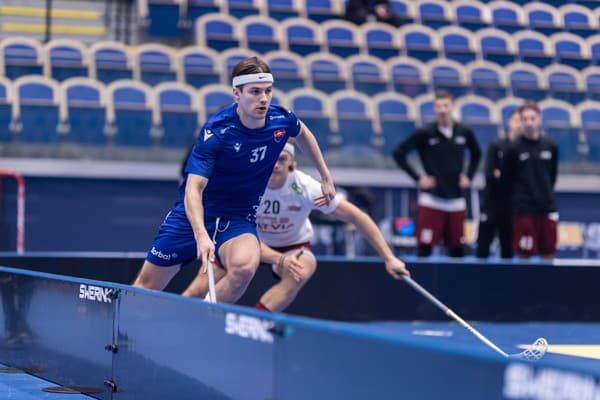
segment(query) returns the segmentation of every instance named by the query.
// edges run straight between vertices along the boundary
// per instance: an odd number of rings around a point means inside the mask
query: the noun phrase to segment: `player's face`
[[[287,151],[282,151],[275,165],[269,182],[270,186],[275,187],[279,187],[284,184],[288,176],[289,172],[295,158]]]
[[[243,86],[241,90],[234,88],[234,96],[238,106],[238,112],[242,121],[245,125],[248,123],[252,126],[246,126],[249,128],[254,128],[263,124],[264,124],[265,117],[272,99],[272,83],[251,83]]]
[[[509,136],[509,140],[513,140],[520,134],[522,130],[522,126],[521,117],[519,113],[517,112],[518,113],[513,113],[508,122]]]
[[[539,134],[541,127],[541,119],[540,115],[536,110],[527,108],[521,112],[521,119],[523,131],[523,134],[530,138],[535,138]]]
[[[434,111],[436,115],[438,123],[447,126],[452,123],[453,101],[447,98],[442,98],[434,100]]]

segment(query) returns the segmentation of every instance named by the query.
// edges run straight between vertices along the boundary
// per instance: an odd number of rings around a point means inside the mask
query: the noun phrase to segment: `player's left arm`
[[[556,183],[556,182],[558,175],[558,161],[559,153],[558,155],[559,150],[557,145],[553,144],[552,151],[552,161],[551,180],[553,187]]]
[[[384,260],[387,272],[396,279],[400,279],[402,275],[410,275],[404,263],[395,256],[390,248],[387,244],[382,234],[373,220],[365,213],[347,200],[341,200],[337,208],[331,214],[334,218],[347,223],[352,223],[358,229],[361,234]]]
[[[466,145],[470,152],[470,156],[468,168],[466,174],[470,181],[472,181],[480,162],[481,156],[481,150],[479,144],[476,139],[474,133],[468,128],[466,134]]]
[[[325,203],[328,204],[335,197],[336,193],[332,178],[316,139],[314,135],[306,125],[300,121],[300,133],[295,138],[295,143],[305,155],[309,157],[319,173],[321,177],[321,185]]]

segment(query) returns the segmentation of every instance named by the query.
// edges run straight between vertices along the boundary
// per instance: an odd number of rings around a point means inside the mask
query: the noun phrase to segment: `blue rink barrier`
[[[239,306],[212,304],[167,293],[142,290],[119,284],[0,267],[0,286],[3,298],[0,327],[4,333],[0,342],[0,363],[13,367],[30,369],[34,375],[61,385],[95,388],[99,392],[91,396],[101,399],[246,399],[250,400],[339,399],[438,399],[453,400],[536,399],[591,400],[598,397],[584,397],[581,393],[600,394],[600,370],[575,369],[543,360],[535,364],[503,358],[484,346],[474,349],[443,347],[428,338],[416,338],[355,329],[354,324],[265,313]]]

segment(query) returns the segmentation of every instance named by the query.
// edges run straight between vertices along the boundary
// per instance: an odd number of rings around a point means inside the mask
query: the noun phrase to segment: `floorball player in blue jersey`
[[[280,106],[271,105],[273,78],[269,66],[259,58],[253,57],[238,63],[232,70],[232,83],[235,102],[209,119],[203,127],[188,160],[178,200],[161,225],[133,286],[162,290],[183,265],[199,257],[205,267],[210,259],[227,268],[227,276],[216,284],[216,298],[221,302],[235,302],[240,298],[254,275],[260,259],[260,245],[257,236],[255,216],[273,168],[288,138],[294,136],[296,145],[310,158],[320,174],[322,192],[327,203],[335,197],[334,184],[314,135],[293,113]]]

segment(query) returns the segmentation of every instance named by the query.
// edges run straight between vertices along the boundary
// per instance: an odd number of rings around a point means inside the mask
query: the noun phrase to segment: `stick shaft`
[[[508,357],[508,354],[503,351],[459,316],[453,311],[411,278],[407,276],[403,276],[403,280],[441,310],[448,316],[458,322],[488,346],[503,356]]]
[[[217,302],[216,293],[216,287],[214,275],[214,266],[212,262],[208,260],[207,270],[208,276],[209,290],[210,302],[215,303]],[[216,237],[219,227],[220,217],[216,217],[215,228],[212,239],[213,243],[216,243]]]

